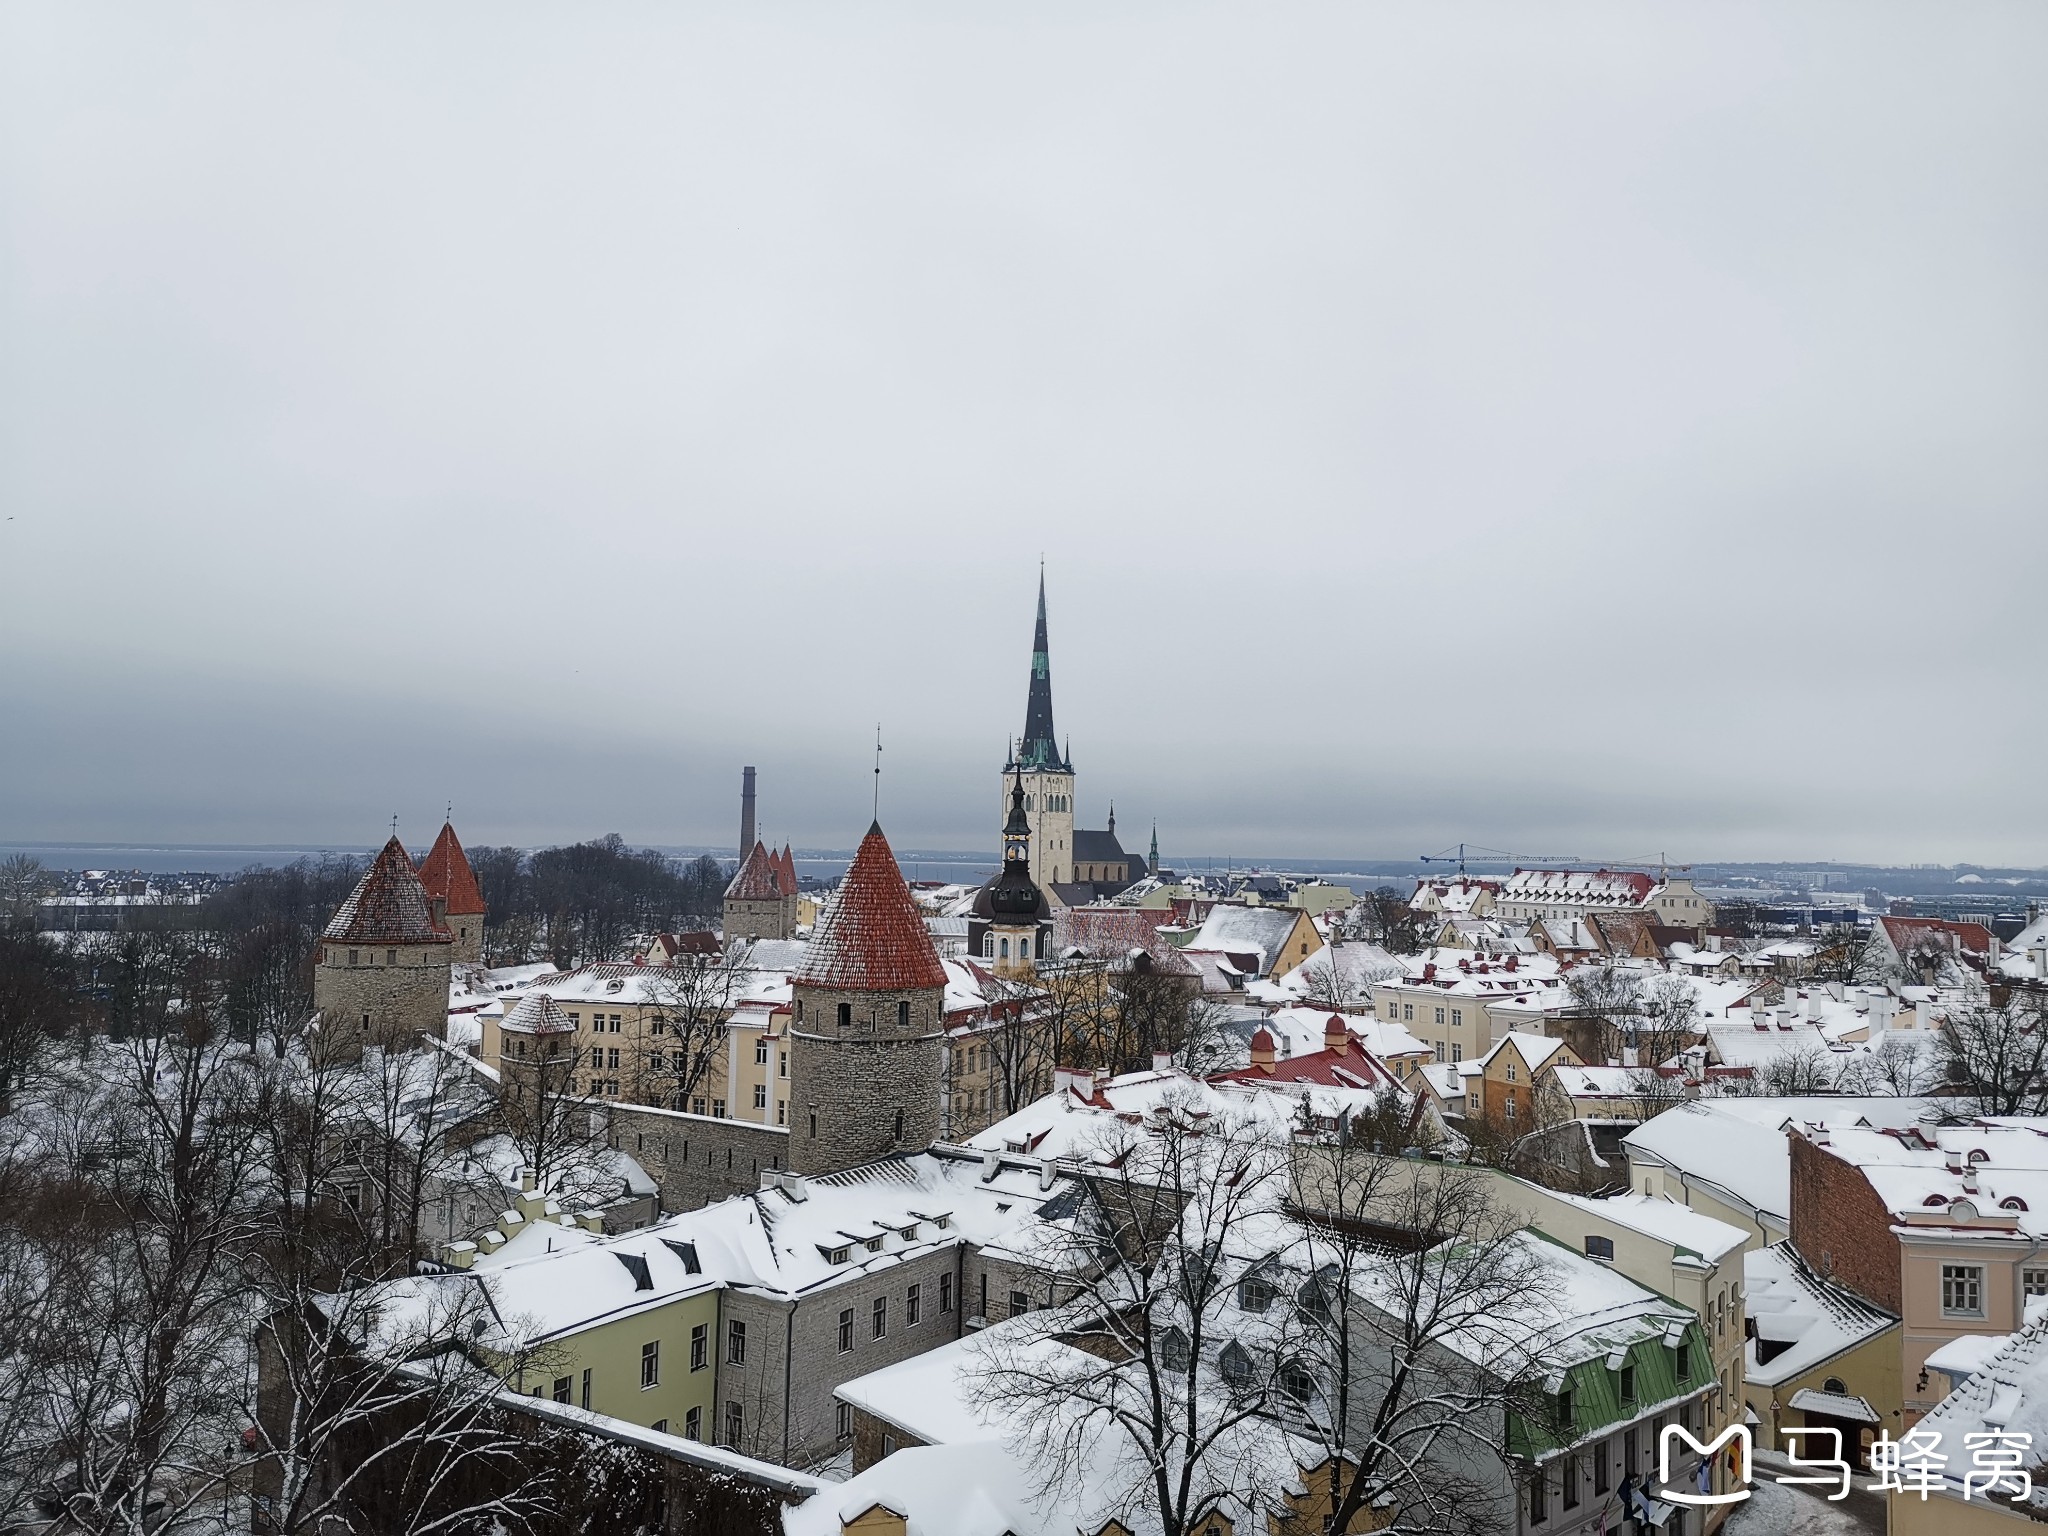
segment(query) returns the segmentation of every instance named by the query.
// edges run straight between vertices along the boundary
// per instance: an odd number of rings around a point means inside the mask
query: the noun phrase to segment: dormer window
[[[883,1241],[882,1237],[878,1236],[867,1240],[864,1245],[867,1252],[872,1253],[879,1253],[882,1249]]]
[[[844,1264],[850,1261],[850,1245],[843,1245],[829,1250],[828,1258],[831,1263],[838,1264]]]

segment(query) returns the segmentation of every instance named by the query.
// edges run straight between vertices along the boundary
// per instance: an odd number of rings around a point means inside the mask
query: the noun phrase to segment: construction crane
[[[1489,861],[1505,862],[1519,866],[1562,867],[1580,866],[1607,869],[1655,868],[1662,873],[1671,871],[1688,872],[1692,866],[1688,864],[1671,864],[1662,853],[1653,858],[1620,860],[1616,859],[1595,860],[1575,855],[1533,854],[1500,850],[1461,842],[1453,849],[1446,849],[1435,855],[1418,856],[1422,864],[1456,863],[1460,881],[1465,880],[1468,853]]]

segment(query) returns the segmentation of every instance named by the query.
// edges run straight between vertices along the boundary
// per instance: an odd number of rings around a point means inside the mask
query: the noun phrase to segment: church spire
[[[1152,826],[1148,867],[1148,872],[1155,877],[1159,871],[1159,859],[1156,818]]]
[[[1041,567],[1031,672],[1024,737],[1017,750],[1015,765],[1034,770],[1071,771],[1070,765],[1060,751],[1054,732],[1050,679],[1044,571]]]

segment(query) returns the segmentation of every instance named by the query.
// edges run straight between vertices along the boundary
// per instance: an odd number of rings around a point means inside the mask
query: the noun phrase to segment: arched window
[[[983,950],[984,957],[993,958],[995,954],[995,937],[992,932],[984,935]]]
[[[1018,953],[1020,958],[1031,958],[1031,939],[1027,936],[1019,939],[1019,946]]]
[[[1009,956],[1009,941],[1007,937],[1000,940],[1000,957],[1007,959]]]
[[[1830,1377],[1823,1381],[1823,1391],[1834,1395],[1847,1396],[1846,1384],[1840,1378]]]

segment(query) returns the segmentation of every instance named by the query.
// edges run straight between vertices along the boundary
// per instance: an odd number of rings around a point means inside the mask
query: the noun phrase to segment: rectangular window
[[[1414,1005],[1411,1003],[1402,1005],[1402,1013],[1404,1021],[1412,1021],[1414,1017]]]
[[[1982,1267],[1973,1265],[1946,1265],[1941,1266],[1942,1310],[1946,1315],[1978,1317],[1983,1315],[1982,1296]]]
[[[707,1113],[707,1100],[702,1096],[694,1096],[691,1101],[691,1112],[700,1116]]]
[[[873,1337],[880,1338],[886,1336],[887,1326],[887,1298],[878,1296],[872,1303],[872,1320],[871,1329]]]
[[[851,1352],[854,1347],[854,1311],[851,1307],[840,1310],[838,1317],[838,1351],[842,1353]]]
[[[1462,1009],[1454,1008],[1451,1013],[1451,1022],[1454,1027],[1462,1026]]]
[[[1434,1021],[1436,1025],[1441,1026],[1446,1022],[1446,1011],[1444,1007],[1439,1006],[1434,1009]]]
[[[851,1405],[840,1401],[836,1406],[836,1424],[838,1437],[842,1440],[851,1439],[853,1431]]]
[[[1638,1459],[1638,1430],[1632,1427],[1625,1431],[1623,1440],[1621,1472],[1625,1478],[1635,1472]]]
[[[949,1274],[942,1274],[939,1283],[939,1309],[942,1314],[950,1314],[953,1310],[953,1277]]]
[[[641,1357],[641,1386],[644,1391],[659,1385],[659,1341],[643,1343]]]
[[[553,1379],[552,1400],[558,1403],[567,1404],[571,1402],[572,1377],[565,1376]]]
[[[1636,1383],[1635,1370],[1633,1364],[1624,1364],[1619,1370],[1619,1392],[1621,1400],[1624,1404],[1632,1404],[1636,1399]]]
[[[1529,1516],[1531,1524],[1541,1524],[1547,1521],[1548,1513],[1547,1490],[1547,1471],[1539,1467],[1530,1484],[1529,1507]]]
[[[921,1304],[921,1285],[912,1284],[907,1287],[905,1314],[905,1327],[915,1327],[920,1320]]]
[[[742,1442],[744,1423],[743,1410],[741,1402],[730,1400],[726,1403],[725,1418],[725,1430],[724,1445],[737,1449]]]
[[[1575,1509],[1580,1502],[1579,1483],[1579,1471],[1575,1457],[1568,1455],[1561,1459],[1561,1506],[1566,1509]]]
[[[685,1418],[685,1437],[693,1441],[702,1441],[702,1409],[698,1406],[692,1406],[687,1410]]]
[[[2023,1270],[2023,1291],[2026,1296],[2039,1296],[2048,1295],[2048,1268],[2034,1268],[2030,1267]]]
[[[713,1098],[711,1102],[711,1113],[713,1118],[726,1118],[726,1101],[722,1098]]]
[[[735,1320],[728,1323],[728,1363],[737,1365],[745,1363],[746,1351],[746,1326],[744,1322]]]
[[[778,1052],[778,1075],[786,1079],[789,1074],[789,1057],[786,1051]]]
[[[580,1027],[580,1014],[573,1012],[567,1014],[568,1020],[573,1028]]]
[[[755,1046],[755,1064],[767,1064],[769,1057],[769,1044],[767,1038],[763,1036],[756,1039]]]
[[[1018,1290],[1012,1290],[1009,1294],[1009,1312],[1012,1317],[1022,1316],[1028,1313],[1030,1309],[1029,1297],[1025,1292]]]
[[[1454,1041],[1450,1043],[1450,1059],[1454,1064],[1462,1061],[1462,1043]]]
[[[581,1393],[580,1406],[586,1410],[591,1407],[592,1391],[592,1369],[584,1368],[581,1374]]]
[[[1589,1234],[1584,1237],[1584,1251],[1586,1256],[1611,1262],[1614,1257],[1614,1246],[1612,1238]]]
[[[697,1324],[692,1327],[690,1347],[690,1370],[694,1372],[708,1368],[708,1324]]]
[[[758,1110],[766,1109],[767,1099],[767,1088],[765,1084],[754,1084],[753,1089],[753,1107]]]
[[[787,1100],[778,1099],[776,1103],[776,1125],[785,1127],[787,1123]]]
[[[1601,1441],[1593,1446],[1590,1453],[1592,1465],[1593,1487],[1596,1496],[1603,1495],[1609,1492],[1609,1482],[1607,1442]]]

